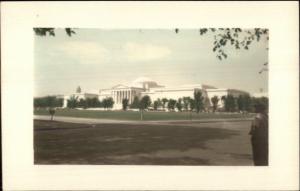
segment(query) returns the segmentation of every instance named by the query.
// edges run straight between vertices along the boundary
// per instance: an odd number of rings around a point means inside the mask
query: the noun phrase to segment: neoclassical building
[[[112,97],[114,101],[114,105],[113,109],[122,109],[122,99],[128,99],[130,104],[132,103],[135,96],[140,98],[147,95],[151,98],[152,102],[158,99],[164,98],[177,100],[184,97],[189,97],[193,98],[195,91],[201,91],[204,98],[204,102],[207,108],[212,105],[211,100],[212,96],[218,96],[220,100],[222,96],[232,95],[236,97],[240,95],[250,94],[244,91],[232,89],[217,88],[209,85],[201,84],[181,85],[174,87],[166,87],[157,83],[149,78],[141,77],[126,85],[119,84],[108,89],[100,89],[98,94],[80,93],[73,94],[69,96],[65,96],[64,108],[66,107],[67,101],[71,96],[76,96],[84,99],[89,98],[93,98],[97,97],[101,101],[106,98]],[[223,105],[222,101],[219,101],[219,107],[222,107]]]
[[[202,84],[180,85],[173,87],[166,87],[157,83],[149,78],[141,77],[126,85],[119,84],[108,89],[99,89],[99,99],[100,101],[105,98],[112,97],[115,103],[113,109],[122,109],[122,99],[128,99],[130,104],[133,100],[135,96],[140,98],[147,95],[151,98],[152,102],[158,99],[166,98],[169,99],[173,99],[177,100],[184,97],[189,97],[194,98],[194,91],[201,91],[204,98],[204,103],[208,106],[212,106],[211,99],[214,96],[218,96],[220,100],[222,96],[232,95],[236,97],[240,95],[250,94],[244,91],[232,89],[222,89],[218,88],[208,85]],[[219,101],[219,107],[223,107],[223,102]]]

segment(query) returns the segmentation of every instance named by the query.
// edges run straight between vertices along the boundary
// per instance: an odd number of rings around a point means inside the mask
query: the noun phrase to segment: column
[[[117,92],[117,103],[119,103],[119,98],[120,94],[118,90]]]
[[[122,103],[123,97],[123,91],[121,89],[120,94],[121,94],[120,99],[120,103]]]
[[[129,90],[129,103],[132,103],[131,94],[131,90]]]
[[[124,91],[122,89],[121,94],[121,98],[120,102],[121,104],[124,98]]]
[[[115,91],[113,91],[113,98],[114,102],[116,102],[116,98]]]

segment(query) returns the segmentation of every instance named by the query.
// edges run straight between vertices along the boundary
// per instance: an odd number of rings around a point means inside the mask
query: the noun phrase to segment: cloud
[[[126,60],[131,62],[148,61],[160,59],[168,57],[171,53],[171,51],[168,47],[160,46],[152,44],[146,44],[129,42],[124,44],[123,48],[118,50],[109,48],[110,47],[105,47],[100,44],[96,42],[84,41],[70,41],[61,44],[57,49],[66,56],[76,60],[83,64],[100,64],[117,61],[117,60],[122,61]]]
[[[124,47],[124,51],[125,55],[129,61],[143,61],[154,60],[163,58],[167,57],[171,54],[171,50],[167,47],[154,45],[152,44],[142,44],[130,42],[131,43],[126,43]]]
[[[83,64],[87,63],[88,64],[94,64],[106,62],[110,59],[110,52],[105,48],[99,44],[94,42],[82,41],[73,41],[71,42],[66,42],[62,44],[58,47],[58,50],[62,51],[65,55],[78,60]]]

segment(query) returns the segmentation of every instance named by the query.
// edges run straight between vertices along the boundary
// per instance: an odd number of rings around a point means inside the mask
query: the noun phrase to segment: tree
[[[251,112],[251,97],[247,94],[248,95],[244,95],[244,109],[249,112]]]
[[[151,104],[151,100],[149,96],[148,95],[144,95],[146,96],[143,96],[140,102],[140,109],[143,110],[148,108]]]
[[[235,111],[236,105],[235,98],[231,95],[229,95],[224,98],[222,98],[226,101],[224,103],[225,105],[225,110],[231,112]]]
[[[145,96],[143,96],[139,103],[140,116],[141,118],[139,119],[143,120],[143,111],[148,108],[151,104],[151,100],[149,96],[147,95]]]
[[[162,102],[160,98],[157,99],[157,103],[158,105],[157,106],[158,108],[162,106]]]
[[[34,98],[34,106],[35,108],[42,107],[42,108],[45,107],[62,107],[63,105],[63,100],[62,98],[58,98],[54,96],[45,96],[47,97]]]
[[[162,101],[163,109],[165,109],[166,104],[168,101],[168,99],[166,98],[162,98]]]
[[[176,100],[172,99],[169,99],[168,102],[168,108],[170,111],[174,111],[176,103]]]
[[[96,107],[100,107],[101,105],[101,103],[97,97],[93,97],[95,98],[87,98],[88,107],[95,108]]]
[[[77,96],[75,97],[74,95],[70,97],[67,101],[67,107],[72,109],[77,107],[78,105],[78,97]]]
[[[85,99],[81,98],[78,103],[78,107],[80,107],[85,109],[89,106],[88,105]]]
[[[180,97],[176,103],[176,108],[179,109],[177,110],[181,112],[182,110],[182,106],[183,108],[182,104],[182,100]]]
[[[222,58],[226,59],[228,55],[224,52],[224,47],[228,46],[232,46],[236,49],[243,49],[248,50],[254,41],[259,42],[263,37],[267,40],[269,40],[269,30],[265,28],[244,29],[238,28],[200,28],[198,33],[202,36],[206,34],[210,33],[214,34],[213,51],[214,52],[216,52],[216,57],[221,60],[222,60]],[[175,34],[179,33],[179,29],[177,27],[175,30]]]
[[[244,111],[245,110],[244,103],[244,97],[241,95],[239,95],[237,99],[237,104],[239,112],[240,111]]]
[[[159,102],[156,100],[155,102],[154,100],[153,106],[154,110],[157,110],[159,106]]]
[[[139,105],[140,105],[138,96],[135,96],[131,105],[130,104],[130,108],[137,109],[139,109]]]
[[[107,97],[109,98],[106,98],[102,100],[102,104],[105,109],[108,109],[113,107],[114,103],[113,99],[111,97]]]
[[[55,28],[33,28],[34,31],[36,35],[41,36],[47,36],[47,35],[51,36],[55,36]],[[65,31],[68,36],[72,36],[72,34],[76,34],[74,30],[75,29],[69,28],[65,28]]]
[[[192,98],[188,97],[183,97],[183,107],[185,111],[186,109],[186,112],[189,108],[190,104],[190,99]]]
[[[211,101],[213,105],[213,111],[215,112],[217,108],[219,100],[218,96],[213,96],[211,99]]]
[[[189,99],[190,111],[192,111],[196,108],[196,104],[194,99],[190,98],[192,99]]]
[[[199,113],[203,108],[203,103],[204,97],[203,99],[202,92],[200,91],[196,91],[194,92],[195,108],[197,113]]]
[[[269,100],[267,97],[262,97],[258,98],[252,97],[251,100],[251,108],[252,112],[255,112],[255,106],[258,105],[262,105],[266,108],[266,112],[268,112]]]
[[[239,111],[246,111],[250,112],[251,110],[251,100],[250,96],[246,94],[247,95],[239,95],[239,96],[236,101],[237,101],[237,104]]]
[[[122,107],[124,111],[126,111],[129,104],[129,100],[125,98],[125,99],[122,100]]]

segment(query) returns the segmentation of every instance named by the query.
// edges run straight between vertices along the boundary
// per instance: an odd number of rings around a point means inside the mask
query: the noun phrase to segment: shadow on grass
[[[236,131],[219,128],[209,128],[205,127],[201,128],[178,126],[154,125],[122,124],[98,124],[94,125],[69,123],[50,121],[34,120],[34,158],[36,164],[115,164],[170,165],[207,165],[209,161],[198,158],[183,157],[179,158],[141,157],[131,157],[130,160],[112,160],[120,156],[141,154],[167,150],[172,150],[185,151],[189,149],[196,148],[208,149],[204,146],[208,140],[217,139],[225,139],[237,134]]]

